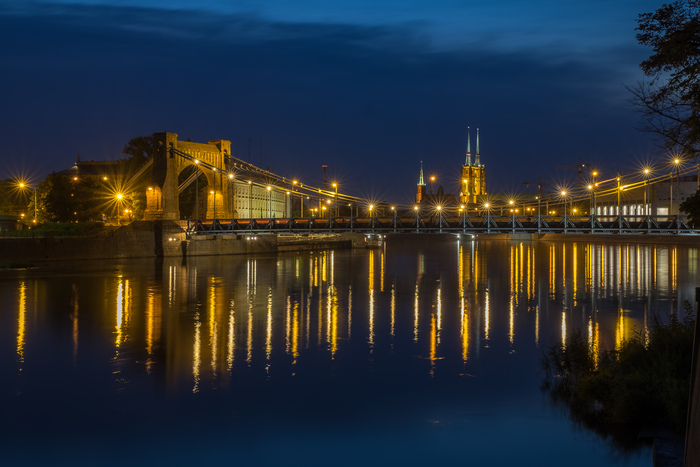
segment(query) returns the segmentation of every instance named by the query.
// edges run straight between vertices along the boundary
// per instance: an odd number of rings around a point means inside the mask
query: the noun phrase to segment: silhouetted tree
[[[39,188],[48,219],[55,222],[66,222],[96,220],[101,220],[101,207],[103,201],[97,194],[99,190],[96,177],[82,177],[75,181],[71,176],[53,173],[39,184]]]
[[[159,147],[158,143],[152,134],[148,136],[138,136],[133,138],[127,143],[122,151],[123,154],[127,155],[132,162],[132,165],[139,166],[146,162],[147,159],[152,156],[158,151]]]
[[[690,221],[696,226],[700,226],[700,191],[697,191],[696,193],[688,197],[680,204],[679,209],[683,212],[687,214]]]
[[[697,157],[700,149],[700,0],[680,0],[664,5],[656,11],[639,15],[636,39],[639,43],[653,48],[653,54],[639,65],[649,80],[640,82],[633,88],[629,88],[633,95],[633,101],[640,109],[645,118],[646,123],[642,130],[660,135],[664,138],[666,147],[670,149],[679,149],[684,154],[691,157]]]

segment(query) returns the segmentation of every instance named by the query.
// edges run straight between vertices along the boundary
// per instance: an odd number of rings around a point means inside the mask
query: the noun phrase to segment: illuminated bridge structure
[[[634,234],[657,235],[700,235],[700,226],[693,226],[679,211],[680,200],[700,187],[700,163],[691,164],[678,155],[672,162],[663,162],[604,180],[597,179],[598,173],[593,171],[587,185],[572,187],[560,186],[548,193],[543,193],[541,182],[538,193],[507,195],[486,195],[477,202],[453,206],[423,203],[402,206],[344,194],[335,183],[320,188],[261,169],[232,155],[230,141],[218,140],[201,143],[179,141],[175,133],[155,133],[154,137],[161,148],[134,178],[150,170],[151,180],[147,190],[146,220],[177,220],[189,216],[187,231],[192,235],[209,234],[318,233],[322,232],[379,233],[546,234]],[[179,195],[194,183],[196,197],[194,213],[182,215]],[[205,188],[196,185],[202,176],[207,178]],[[199,197],[205,202],[200,210]]]
[[[700,235],[700,230],[689,224],[683,216],[635,216],[597,217],[541,216],[534,218],[515,216],[504,217],[487,215],[482,217],[463,216],[453,217],[439,215],[425,218],[420,217],[406,218],[397,216],[387,217],[289,218],[227,219],[218,219],[203,221],[188,221],[188,235],[220,235],[233,234],[237,235],[327,233],[375,233],[379,234],[396,233],[409,234],[452,233],[480,235],[497,234],[586,234],[685,235]]]

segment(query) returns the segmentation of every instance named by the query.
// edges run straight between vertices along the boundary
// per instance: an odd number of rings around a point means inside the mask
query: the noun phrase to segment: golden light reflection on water
[[[27,302],[26,291],[27,287],[25,281],[20,281],[18,289],[18,312],[17,327],[16,350],[20,371],[22,371],[22,366],[24,362],[25,343],[26,335],[26,300]]]
[[[147,372],[150,372],[153,366],[155,349],[160,340],[162,319],[161,296],[158,288],[152,286],[148,288],[146,296],[146,350],[147,354],[146,367]],[[77,307],[75,312],[77,316]]]
[[[662,296],[680,300],[685,297],[678,287],[694,256],[684,256],[685,248],[607,245],[518,242],[497,247],[486,243],[471,242],[470,248],[460,242],[451,259],[436,269],[422,252],[397,268],[391,250],[358,252],[364,261],[349,263],[336,252],[317,252],[274,259],[248,258],[235,260],[232,270],[165,265],[162,284],[141,281],[137,276],[121,272],[108,283],[106,325],[112,326],[117,374],[125,368],[121,362],[140,352],[139,364],[150,374],[165,354],[169,372],[181,371],[187,374],[188,391],[201,392],[203,381],[234,373],[236,365],[263,368],[271,378],[280,361],[275,355],[285,355],[293,375],[304,348],[319,347],[333,360],[345,358],[344,350],[350,345],[353,329],[371,356],[414,344],[416,354],[429,357],[431,376],[450,355],[465,363],[478,359],[480,349],[503,344],[514,350],[524,342],[540,343],[540,334],[555,335],[562,343],[575,328],[586,332],[592,353],[620,344],[638,330],[647,333],[647,312],[656,306],[651,297],[637,313],[628,308],[638,297]],[[16,355],[22,367],[27,352],[27,282],[17,281]],[[70,313],[73,357],[77,357],[79,320],[91,306],[78,308],[80,285],[72,282]],[[360,304],[361,319],[352,321],[353,302]],[[363,264],[350,277],[348,264]],[[266,294],[258,296],[257,283],[264,284]],[[188,293],[177,295],[178,283]]]
[[[192,392],[196,394],[199,390],[201,359],[201,323],[199,319],[199,312],[196,312],[194,318],[194,331],[193,354],[192,365],[193,385]]]
[[[235,304],[234,299],[231,298],[229,308],[228,332],[227,339],[227,369],[230,374],[232,371],[235,359],[236,336],[235,329]]]
[[[420,315],[419,298],[420,294],[419,293],[419,286],[416,282],[414,293],[414,309],[413,338],[413,342],[416,343],[418,342],[419,322]]]
[[[72,331],[73,353],[73,359],[74,365],[77,361],[79,337],[79,297],[78,290],[76,284],[72,284],[71,305],[71,309],[72,309],[70,317],[72,324]]]
[[[128,327],[131,320],[131,308],[132,304],[131,299],[131,292],[130,281],[119,276],[117,284],[116,309],[115,340],[115,344],[117,348],[117,355],[119,347],[128,339]]]

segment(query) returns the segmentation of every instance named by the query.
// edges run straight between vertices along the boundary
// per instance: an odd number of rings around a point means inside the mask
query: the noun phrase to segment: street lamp
[[[115,197],[116,197],[117,203],[117,217],[118,225],[121,225],[120,221],[121,217],[121,205],[123,198],[123,194],[121,193],[117,193]]]
[[[485,203],[484,204],[484,208],[486,209],[487,215],[487,232],[490,233],[490,206],[488,202],[487,202]]]
[[[235,218],[234,217],[235,209],[235,183],[234,174],[229,172],[228,176],[231,183],[230,186],[231,208],[231,219]]]
[[[336,210],[336,217],[339,217],[338,195],[338,186],[336,182],[333,182],[332,185],[335,190],[335,197],[334,201]]]
[[[37,222],[37,187],[33,187],[34,195],[34,218],[33,223],[36,224]],[[19,182],[19,187],[23,189],[25,188],[29,188],[28,184],[27,184],[23,182]]]
[[[644,211],[647,217],[650,213],[649,205],[648,204],[649,198],[648,194],[649,186],[648,178],[651,172],[649,168],[644,168],[643,172],[644,174],[645,182],[644,205]]]
[[[430,194],[433,194],[433,185],[436,179],[435,175],[431,175],[430,180]]]
[[[512,218],[512,222],[513,232],[515,228],[515,215],[514,204],[514,200],[509,200],[509,204],[511,208]]]
[[[391,210],[393,213],[394,231],[396,231],[397,221],[397,212],[395,206],[391,206]]]
[[[214,208],[213,210],[214,214],[213,218],[216,219],[216,200],[215,193],[212,189],[210,192],[211,196],[212,194],[212,199]]]
[[[561,192],[561,195],[564,199],[564,208],[563,212],[564,226],[564,231],[566,234],[568,226],[567,215],[566,205],[567,197],[567,193],[565,190]]]
[[[267,187],[268,192],[269,204],[269,214],[268,218],[272,218],[271,199],[271,192],[272,188],[269,184]]]
[[[617,183],[617,216],[621,216],[622,212],[620,208],[620,200],[622,188],[621,185],[621,178],[619,173],[618,171],[616,179]]]
[[[249,180],[248,182],[249,186],[249,205],[248,218],[251,219],[253,218],[252,213],[252,181]]]
[[[419,230],[420,221],[419,212],[419,208],[418,206],[414,206],[414,210],[416,214],[416,231],[418,234]]]
[[[678,201],[679,197],[680,185],[679,169],[681,161],[679,157],[675,157],[673,161],[675,165],[676,175],[676,182],[677,180],[675,201],[676,209],[676,213],[678,216],[680,212],[678,208],[679,204]],[[673,184],[672,182],[671,185]]]

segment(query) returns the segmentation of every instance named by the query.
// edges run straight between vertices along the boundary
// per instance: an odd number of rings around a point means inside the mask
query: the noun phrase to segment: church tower
[[[419,180],[417,185],[416,204],[420,204],[425,197],[426,190],[426,186],[424,182],[424,177],[423,173],[422,160],[421,162]]]
[[[461,174],[460,203],[468,205],[477,203],[478,197],[486,194],[485,181],[485,168],[480,159],[479,130],[477,127],[476,142],[476,153],[473,165],[471,159],[470,136],[470,130],[468,126],[467,152],[465,163],[462,167]]]

